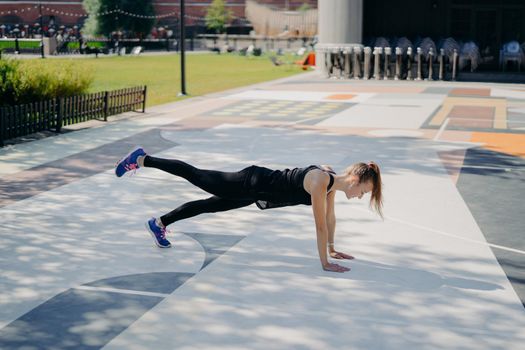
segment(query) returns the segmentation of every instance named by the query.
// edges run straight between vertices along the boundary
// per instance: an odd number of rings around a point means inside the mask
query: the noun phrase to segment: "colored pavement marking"
[[[222,98],[229,99],[233,99],[237,101],[261,101],[261,105],[270,104],[268,101],[274,101],[272,104],[287,104],[291,102],[297,102],[310,103],[314,105],[321,102],[334,102],[338,101],[342,103],[355,103],[364,101],[374,95],[370,93],[358,93],[360,94],[349,93],[345,91],[337,91],[333,92],[329,91],[298,91],[276,90],[250,90],[245,92],[229,95]]]
[[[464,162],[457,184],[457,188],[486,239],[493,249],[495,245],[512,247],[513,250],[492,249],[501,267],[505,272],[515,291],[525,307],[525,261],[522,254],[517,252],[525,250],[525,241],[523,237],[523,195],[525,188],[524,176],[525,172],[525,159],[487,150],[476,148],[472,148],[467,150]]]
[[[500,97],[510,99],[514,99],[524,101],[525,99],[525,91],[514,90],[510,89],[492,88],[491,95],[491,96],[496,97]]]
[[[456,89],[452,89],[449,93],[449,95],[464,96],[482,96],[486,97],[490,96],[491,91],[490,89],[486,89],[466,88],[454,88]]]
[[[436,109],[441,103],[441,101],[433,100],[416,107],[393,107],[388,105],[378,104],[368,104],[360,103],[336,113],[328,119],[317,124],[322,127],[345,127],[368,128],[378,128],[382,129],[386,128],[405,129],[420,129]]]
[[[471,136],[471,142],[480,143],[484,143],[483,148],[498,152],[512,155],[520,157],[525,158],[525,134],[494,133],[482,132],[473,132]]]
[[[201,266],[200,270],[204,269],[208,265],[242,240],[247,236],[234,235],[216,234],[192,233],[183,233],[186,235],[191,237],[198,242],[204,249],[206,256],[205,260]]]
[[[100,349],[148,311],[162,301],[161,297],[127,294],[121,294],[109,292],[70,289],[57,295],[3,328],[0,332],[0,347],[5,350],[26,349]]]
[[[514,130],[512,131],[517,131],[522,130],[520,131],[525,131],[525,114],[517,113],[509,113],[508,117],[508,121],[509,129]]]
[[[65,291],[54,296],[9,324],[0,330],[0,348],[7,350],[18,349],[100,349],[153,307],[195,275],[194,273],[172,272],[153,272],[147,273],[118,276],[91,282]]]
[[[0,181],[0,207],[16,202],[70,183],[114,168],[116,162],[134,146],[140,144],[152,154],[178,145],[176,143],[166,140],[161,135],[161,129],[151,129],[111,143],[105,144],[90,150],[85,151],[28,169],[24,171],[3,177]],[[164,127],[174,126],[178,124],[172,124]]]
[[[488,99],[478,98],[450,97],[446,97],[441,107],[431,120],[429,124],[431,126],[440,126],[456,106],[469,107],[493,107],[495,111],[494,119],[492,127],[496,129],[507,129],[507,103],[506,99],[492,98]]]
[[[460,105],[454,106],[449,116],[451,118],[468,118],[475,117],[483,119],[493,119],[495,110],[494,111],[494,107],[474,106],[464,106]]]
[[[450,118],[449,125],[452,126],[457,126],[467,128],[491,128],[493,124],[495,108],[493,107],[469,106],[454,106],[448,116]]]
[[[330,95],[326,97],[326,99],[331,100],[348,100],[353,98],[357,95],[349,94],[336,94],[334,95]]]
[[[195,273],[177,272],[151,272],[111,277],[94,281],[69,289],[54,296],[7,325],[0,330],[0,350],[34,349],[101,349],[143,315],[154,307],[195,275]],[[203,269],[247,236],[236,235],[196,233],[183,233],[198,242],[204,249],[206,257],[199,271]]]
[[[146,273],[126,275],[107,278],[84,284],[82,286],[121,290],[129,290],[163,294],[170,294],[183,284],[195,274],[191,273],[168,272],[149,272],[151,273]]]
[[[206,115],[217,116],[227,116],[233,114],[248,117],[254,117],[257,119],[277,119],[282,118],[287,120],[300,119],[307,117],[323,116],[335,114],[353,105],[348,103],[328,102],[314,102],[292,101],[280,100],[282,101],[270,100],[259,100],[260,106],[253,105],[253,101],[241,101],[230,107],[222,107],[219,109],[206,112]]]
[[[338,93],[346,93],[350,92],[355,93],[415,93],[415,94],[423,92],[426,88],[425,87],[411,86],[384,86],[362,85],[357,85],[351,80],[332,81],[328,82],[312,80],[307,80],[299,82],[285,82],[268,87],[264,90],[289,90],[294,92],[301,91],[322,91]]]
[[[510,105],[508,111],[514,113],[521,114],[525,114],[525,107],[512,107]]]
[[[453,88],[447,87],[429,87],[422,91],[422,93],[427,94],[437,94],[448,95]]]

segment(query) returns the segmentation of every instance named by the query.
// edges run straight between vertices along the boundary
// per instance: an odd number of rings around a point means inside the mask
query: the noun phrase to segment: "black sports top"
[[[279,170],[272,170],[262,167],[252,166],[253,170],[248,177],[249,181],[248,185],[249,191],[253,194],[256,199],[256,204],[261,210],[302,204],[307,205],[311,205],[311,196],[304,188],[303,184],[306,174],[313,169],[319,169],[328,173],[330,177],[330,182],[326,190],[329,192],[334,182],[334,176],[335,172],[326,170],[316,165],[312,165],[304,168],[299,168]]]

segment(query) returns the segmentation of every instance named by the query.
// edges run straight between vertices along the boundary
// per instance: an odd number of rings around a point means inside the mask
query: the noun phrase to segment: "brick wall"
[[[4,24],[35,24],[40,18],[38,5],[38,1],[2,1],[0,4],[0,23]],[[85,15],[85,12],[82,7],[81,2],[68,1],[64,4],[59,4],[60,0],[55,0],[51,5],[42,0],[42,13],[45,22],[48,22],[51,17],[54,17],[56,25],[73,25],[82,23],[82,18],[78,15]]]
[[[77,15],[81,14],[85,14],[81,1],[61,0],[55,0],[51,2],[42,1],[42,12],[45,23],[53,16],[57,25],[64,25],[69,26],[81,24],[84,18]],[[29,0],[27,1],[4,1],[0,2],[0,24],[34,24],[39,18],[38,1]],[[290,9],[295,9],[304,3],[308,3],[312,8],[317,8],[317,0],[256,0],[260,3],[280,9],[284,9],[287,2]],[[187,16],[204,17],[206,13],[206,7],[210,4],[212,0],[185,0]],[[179,11],[179,2],[175,0],[173,4],[166,0],[155,0],[154,5],[158,14]],[[233,12],[234,16],[244,18],[245,0],[226,0],[228,8]],[[190,18],[186,21],[190,26],[194,21]],[[75,14],[74,16],[62,14],[63,13]],[[63,1],[65,4],[58,4]]]

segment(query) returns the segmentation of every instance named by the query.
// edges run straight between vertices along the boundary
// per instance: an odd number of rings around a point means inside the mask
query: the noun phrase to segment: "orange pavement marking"
[[[347,94],[334,94],[336,95],[331,95],[327,97],[326,98],[326,99],[335,100],[348,100],[353,98],[357,95]]]
[[[520,157],[525,158],[525,134],[494,133],[478,132],[473,132],[471,136],[471,142],[484,143],[485,145],[481,147],[491,150],[516,156]]]

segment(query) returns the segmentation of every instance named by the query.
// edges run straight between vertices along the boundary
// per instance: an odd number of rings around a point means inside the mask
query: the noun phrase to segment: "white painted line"
[[[434,138],[434,141],[438,141],[449,122],[449,118],[446,118],[444,122],[441,126],[438,132]]]
[[[402,220],[389,217],[385,217],[386,219],[417,228],[442,235],[458,239],[472,243],[489,246],[498,249],[503,250],[520,254],[525,255],[525,251],[523,251],[516,249],[503,246],[490,243],[467,238],[463,237],[453,234],[438,230],[416,224],[412,223]]]
[[[512,170],[511,168],[507,168],[490,166],[480,166],[468,165],[464,165],[460,168],[471,169],[477,169],[490,170],[503,171],[507,172],[511,172]]]
[[[493,248],[507,251],[520,254],[525,255],[525,251],[520,250],[495,244],[489,243],[485,241],[480,241],[464,237],[450,233],[416,224],[403,220],[385,216],[385,220],[388,220],[396,222],[416,228],[439,234],[445,236],[458,239],[475,244],[488,246]],[[363,211],[369,211],[364,209],[358,208],[354,208]]]
[[[102,287],[82,286],[78,286],[73,288],[73,289],[89,291],[107,292],[124,294],[135,295],[147,296],[154,297],[159,297],[164,298],[170,295],[168,294],[150,292],[122,289]]]
[[[284,125],[294,125],[302,123],[308,121],[318,119],[325,116],[326,115],[321,115],[319,116],[314,116],[299,120],[290,122],[286,122],[282,124]]]

